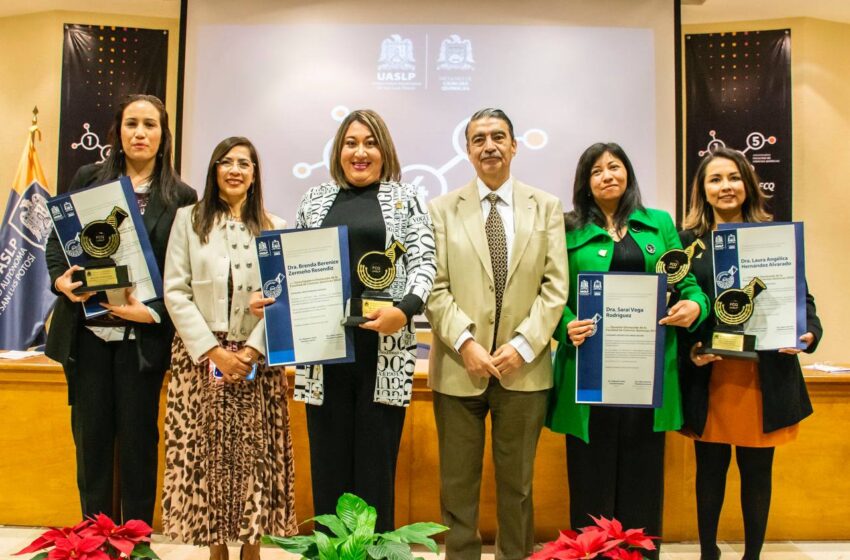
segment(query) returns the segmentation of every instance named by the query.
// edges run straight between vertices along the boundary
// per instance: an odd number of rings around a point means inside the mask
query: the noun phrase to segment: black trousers
[[[103,513],[110,515],[116,522],[138,519],[152,525],[156,491],[159,431],[158,426],[158,406],[164,372],[140,374],[135,341],[105,342],[81,325],[78,332],[78,367],[75,400],[71,410],[71,423],[76,450],[77,480],[83,516]],[[117,452],[119,470],[120,511],[114,511],[114,467]]]
[[[660,536],[662,528],[663,480],[665,433],[653,431],[653,409],[591,406],[589,425],[589,444],[571,435],[566,435],[567,460],[570,497],[570,522],[574,531],[594,523],[588,515],[614,517],[622,522],[624,528],[644,528],[648,535]],[[658,558],[658,551],[641,551],[648,558]],[[660,547],[660,540],[655,543]]]
[[[348,492],[357,495],[377,510],[376,532],[392,531],[394,527],[394,510],[396,465],[405,416],[406,408],[375,403],[373,399],[376,380],[377,362],[376,346],[364,349],[361,344],[356,344],[357,361],[352,364],[325,365],[323,369],[324,402],[321,406],[307,405],[307,418],[310,449],[313,499],[315,515],[335,513],[337,501],[341,494]]]

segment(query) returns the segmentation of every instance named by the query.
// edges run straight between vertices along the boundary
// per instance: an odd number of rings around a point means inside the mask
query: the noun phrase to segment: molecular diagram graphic
[[[772,136],[766,137],[762,132],[751,132],[746,139],[746,147],[742,150],[738,150],[742,155],[747,153],[748,151],[761,149],[766,144],[776,144],[776,137]],[[709,133],[711,139],[708,143],[705,150],[698,151],[700,157],[704,156],[715,151],[719,148],[727,146],[724,141],[717,138],[715,130],[710,130]]]
[[[77,149],[79,146],[88,151],[99,150],[100,152],[100,159],[98,163],[105,161],[109,155],[111,147],[111,145],[101,145],[98,135],[95,133],[90,131],[90,123],[84,123],[83,128],[85,131],[81,137],[79,142],[71,144],[72,149]]]
[[[437,167],[423,163],[416,163],[407,165],[402,168],[402,174],[408,177],[415,175],[406,181],[419,188],[420,193],[427,196],[428,192],[422,183],[426,176],[431,176],[439,186],[440,190],[438,194],[445,194],[450,188],[444,175],[461,162],[468,159],[466,152],[464,133],[469,119],[464,119],[455,126],[452,135],[452,144],[455,155],[441,166]],[[294,176],[299,179],[308,178],[314,170],[324,167],[329,168],[330,155],[332,148],[333,138],[326,142],[323,151],[321,161],[316,163],[300,162],[294,165],[292,171]],[[534,150],[543,149],[548,143],[548,134],[543,130],[536,128],[532,128],[517,136],[516,140],[528,148]],[[341,122],[350,112],[348,108],[343,106],[335,106],[331,112],[331,118],[337,122]]]

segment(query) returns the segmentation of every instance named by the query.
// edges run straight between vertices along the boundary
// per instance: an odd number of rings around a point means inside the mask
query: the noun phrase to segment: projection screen
[[[259,149],[267,207],[293,224],[297,203],[308,187],[327,181],[330,144],[340,120],[352,109],[372,108],[385,118],[398,150],[405,182],[417,184],[429,199],[467,183],[475,174],[467,159],[463,132],[467,117],[481,107],[500,107],[513,119],[519,147],[512,168],[514,177],[560,196],[567,211],[571,208],[573,175],[579,154],[594,141],[614,141],[622,145],[632,159],[646,206],[675,210],[675,120],[674,1],[648,0],[485,2],[385,2],[376,0],[309,2],[189,0],[186,9],[186,36],[181,158],[183,178],[201,192],[211,152],[217,142],[230,135],[248,136]]]

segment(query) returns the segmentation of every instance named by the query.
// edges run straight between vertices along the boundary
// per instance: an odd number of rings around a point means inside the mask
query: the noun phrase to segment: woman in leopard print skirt
[[[264,322],[248,313],[248,296],[259,284],[254,237],[263,229],[282,229],[284,221],[264,211],[258,158],[254,147],[246,138],[234,137],[222,141],[215,149],[209,164],[204,197],[197,205],[180,210],[171,233],[165,267],[165,300],[179,336],[174,339],[165,428],[166,464],[163,493],[163,532],[172,539],[210,547],[211,559],[226,560],[227,542],[240,541],[243,560],[259,559],[259,544],[262,534],[290,535],[296,533],[292,447],[289,426],[286,378],[282,368],[268,368],[261,357],[265,347]]]

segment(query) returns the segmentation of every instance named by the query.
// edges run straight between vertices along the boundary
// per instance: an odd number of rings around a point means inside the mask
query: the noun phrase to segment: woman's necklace
[[[621,238],[619,231],[619,228],[615,225],[611,225],[606,228],[606,230],[615,242],[620,240]]]

